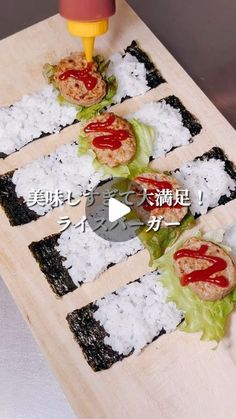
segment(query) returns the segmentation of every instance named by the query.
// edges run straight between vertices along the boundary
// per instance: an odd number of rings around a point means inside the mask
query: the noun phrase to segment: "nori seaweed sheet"
[[[236,168],[233,162],[229,160],[227,156],[224,152],[220,147],[213,147],[212,149],[207,152],[206,152],[201,156],[196,157],[194,160],[201,160],[201,161],[213,159],[224,161],[225,165],[225,170],[232,180],[234,180],[236,187]],[[219,205],[224,205],[229,202],[236,198],[236,188],[235,190],[231,192],[230,196],[223,195],[220,199],[219,201]]]
[[[3,209],[9,220],[11,226],[16,226],[23,225],[36,220],[42,216],[37,213],[28,207],[26,203],[22,197],[18,197],[15,189],[16,187],[12,180],[13,175],[15,171],[11,171],[6,173],[7,174],[0,175],[0,205]],[[109,180],[107,179],[99,182],[98,187]]]
[[[176,96],[172,95],[163,99],[166,103],[170,105],[174,108],[179,110],[181,114],[182,118],[183,124],[186,128],[188,128],[192,136],[199,134],[202,128],[201,124],[199,122],[196,117],[189,112],[182,103]]]
[[[82,350],[86,360],[92,369],[96,372],[108,369],[115,363],[124,359],[132,354],[133,350],[127,355],[120,354],[116,351],[113,350],[111,346],[104,343],[104,339],[108,334],[102,325],[94,317],[94,313],[97,311],[98,307],[96,303],[91,303],[86,306],[69,313],[66,318],[76,341],[77,341]],[[158,335],[152,340],[155,341],[160,336],[166,333],[163,328]],[[116,295],[116,292],[112,293]],[[135,282],[140,280],[136,280]]]
[[[12,176],[13,178],[14,171],[12,171],[0,176],[0,204],[3,208],[8,218],[11,225],[14,226],[25,224],[38,219],[39,215],[34,211],[29,208],[22,197],[18,197],[15,190],[15,185],[12,181]]]
[[[86,360],[92,369],[96,372],[110,368],[115,362],[122,360],[125,356],[113,350],[111,346],[104,343],[104,339],[107,335],[107,333],[102,325],[97,321],[95,319],[93,315],[97,311],[98,307],[95,302],[90,304],[80,309],[68,314],[66,318],[76,341],[77,341],[82,350]]]
[[[125,50],[126,53],[130,53],[132,56],[136,57],[139,62],[144,64],[147,72],[146,78],[148,83],[148,85],[151,89],[156,87],[160,85],[162,83],[166,82],[159,71],[155,66],[154,64],[145,52],[140,48],[135,40],[133,40],[130,46],[128,46]]]
[[[38,263],[41,270],[44,274],[53,291],[58,297],[62,297],[68,293],[73,291],[78,288],[73,281],[69,274],[68,269],[64,267],[63,262],[65,259],[56,249],[57,242],[62,233],[58,233],[49,236],[37,242],[32,242],[29,246],[29,248]],[[114,266],[116,263],[109,263],[106,268],[107,270]],[[84,281],[78,281],[78,285],[82,285]],[[126,256],[130,256],[129,254]]]
[[[229,160],[227,156],[224,152],[220,147],[213,147],[213,148],[206,152],[202,155],[195,158],[194,157],[194,161],[200,160],[201,161],[209,160],[214,159],[222,161],[225,163],[225,170],[232,180],[234,180],[236,186],[236,168],[233,162]],[[218,202],[218,205],[224,205],[236,198],[236,189],[230,192],[232,193],[228,196],[225,195],[221,196]],[[197,218],[201,215],[195,213],[195,218]],[[208,211],[209,211],[214,208],[210,207],[209,206]],[[174,171],[175,172],[176,172],[180,170],[179,168]]]
[[[137,58],[139,62],[144,63],[147,71],[147,77],[148,85],[151,89],[156,87],[165,81],[158,70],[157,70],[155,66],[149,58],[147,54],[139,48],[136,41],[132,41],[131,45],[126,48],[124,52],[128,52]],[[31,141],[23,145],[20,149],[8,154],[0,152],[0,159],[4,159],[15,152],[16,152],[23,148],[32,142],[41,139],[53,134],[51,133],[42,133],[39,137],[35,138]],[[79,121],[76,119],[72,124],[68,124],[65,126],[58,127],[60,132],[67,127],[77,123]],[[130,97],[126,97],[121,99],[121,103],[122,102]],[[10,108],[14,105],[10,105],[9,108]]]
[[[77,287],[72,280],[67,269],[63,266],[62,261],[63,263],[64,259],[56,249],[57,241],[60,237],[60,233],[58,233],[47,237],[37,242],[33,242],[28,246],[40,267],[52,289],[57,296],[61,297],[66,294],[75,290]]]

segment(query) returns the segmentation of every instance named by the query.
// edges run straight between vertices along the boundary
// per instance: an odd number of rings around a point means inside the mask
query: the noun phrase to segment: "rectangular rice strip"
[[[65,197],[69,189],[72,193],[74,199],[96,186],[100,181],[102,177],[101,173],[95,171],[92,165],[92,158],[89,156],[77,157],[76,144],[74,141],[73,143],[62,146],[49,156],[44,156],[29,163],[24,167],[0,176],[0,203],[4,209],[9,219],[12,226],[24,224],[34,220],[45,214],[53,208],[53,205],[36,205],[30,208],[27,204],[30,191],[35,191],[52,190],[52,192],[59,190]],[[152,120],[156,135],[155,138],[153,157],[157,157],[166,153],[175,148],[191,141],[193,136],[200,132],[201,126],[194,116],[191,115],[177,97],[170,96],[157,102],[144,105],[136,115],[140,121],[150,123],[149,118],[145,117],[145,113],[152,116]],[[154,108],[154,112],[149,111],[149,107]]]
[[[175,303],[167,301],[168,292],[158,280],[158,272],[152,272],[135,281],[128,284],[116,291],[86,306],[67,315],[67,320],[75,339],[81,347],[85,358],[92,369],[96,372],[110,368],[113,364],[124,359],[132,354],[137,354],[146,346],[155,340],[164,333],[169,333],[175,330],[180,323],[183,317],[182,313],[177,309]]]
[[[84,233],[78,228],[72,226],[60,234],[52,235],[41,240],[41,241],[31,243],[29,247],[39,265],[41,270],[45,275],[47,280],[55,294],[61,297],[69,292],[73,291],[84,283],[93,281],[106,270],[115,264],[125,261],[130,256],[143,249],[143,246],[138,238],[133,239],[124,243],[112,242],[103,239],[93,232],[86,222],[86,228]]]
[[[92,164],[92,157],[88,155],[77,157],[77,151],[78,145],[74,142],[60,147],[53,153],[47,156],[43,156],[36,160],[19,169],[12,171],[0,176],[0,203],[9,219],[11,225],[14,226],[25,224],[38,218],[53,209],[54,205],[57,206],[57,202],[54,203],[52,198],[46,205],[43,198],[40,204],[38,201],[35,206],[30,207],[29,196],[30,191],[37,196],[46,191],[51,192],[56,195],[59,193],[60,199],[59,203],[63,204],[68,197],[68,194],[72,194],[74,200],[80,197],[86,192],[91,190],[98,185],[102,177],[102,173],[95,170]]]
[[[78,111],[75,105],[65,104],[61,105],[57,100],[58,93],[51,84],[39,91],[30,95],[26,95],[16,103],[9,107],[0,108],[0,158],[4,158],[13,153],[19,150],[27,144],[35,140],[60,131],[64,128],[78,121],[76,117]],[[140,49],[134,40],[131,45],[127,47],[124,53],[118,53],[110,57],[111,62],[109,72],[113,69],[118,78],[122,78],[114,103],[119,103],[128,98],[137,96],[157,86],[165,81],[145,52]],[[126,95],[123,98],[122,94]]]
[[[232,200],[236,198],[236,168],[233,162],[229,160],[222,149],[218,147],[213,147],[212,149],[206,152],[201,156],[196,157],[193,161],[188,162],[180,168],[175,170],[174,175],[181,183],[184,187],[190,191],[190,196],[192,204],[190,210],[195,217],[206,214],[210,210],[220,205],[224,205]],[[202,205],[199,204],[199,191],[202,191]]]

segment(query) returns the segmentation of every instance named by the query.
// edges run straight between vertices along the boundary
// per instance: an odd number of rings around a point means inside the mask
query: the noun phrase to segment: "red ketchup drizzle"
[[[92,65],[90,64],[92,63],[88,64],[86,68],[82,70],[78,70],[72,69],[66,71],[59,76],[59,79],[63,81],[71,77],[75,79],[83,82],[85,86],[89,91],[94,89],[97,83],[97,78],[91,75]]]
[[[212,265],[207,268],[203,270],[196,270],[182,276],[180,282],[183,287],[191,283],[202,281],[217,285],[223,288],[227,287],[230,284],[227,278],[223,276],[219,276],[212,278],[212,275],[216,273],[224,270],[228,266],[225,260],[219,257],[215,256],[205,255],[208,249],[208,245],[201,245],[200,250],[182,249],[176,251],[174,255],[174,259],[177,260],[181,258],[186,257],[197,259],[201,259],[206,260],[212,262]]]
[[[121,148],[121,142],[125,140],[129,137],[129,131],[121,129],[119,130],[115,130],[109,127],[115,120],[115,115],[110,115],[104,122],[100,121],[88,124],[84,129],[84,133],[97,132],[104,132],[108,134],[104,135],[101,135],[94,138],[93,143],[94,146],[99,149],[108,149],[115,150]]]
[[[136,178],[139,182],[150,184],[156,187],[156,189],[147,189],[148,199],[150,203],[146,201],[144,202],[143,207],[146,211],[151,211],[158,208],[171,208],[169,209],[181,208],[181,205],[179,204],[174,205],[170,206],[166,203],[160,206],[156,204],[156,196],[157,191],[162,191],[160,190],[167,189],[172,190],[173,188],[171,183],[167,181],[157,181],[153,179],[148,179],[144,177],[140,176]]]

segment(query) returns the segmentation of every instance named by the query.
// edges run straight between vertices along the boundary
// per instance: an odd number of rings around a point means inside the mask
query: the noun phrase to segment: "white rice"
[[[71,124],[74,122],[77,112],[75,106],[65,105],[60,105],[57,100],[58,92],[55,91],[52,85],[49,85],[40,91],[30,95],[26,95],[11,107],[0,108],[0,152],[7,154],[13,153],[21,148],[26,144],[44,134],[52,134],[60,131],[61,128]]]
[[[43,134],[52,134],[60,131],[62,127],[72,124],[76,118],[77,110],[75,106],[67,104],[60,105],[57,99],[58,95],[58,91],[54,89],[51,84],[41,90],[30,95],[26,95],[12,106],[8,107],[0,108],[0,153],[10,154],[20,149],[33,140],[38,138]],[[144,64],[139,63],[137,59],[128,53],[124,57],[119,52],[111,57],[111,63],[108,70],[108,75],[116,75],[118,83],[118,90],[113,103],[120,103],[122,98],[127,96],[134,97],[144,93],[149,89],[146,79],[146,70]]]
[[[115,75],[118,83],[118,89],[116,94],[113,100],[113,103],[120,103],[123,98],[128,97],[134,97],[146,93],[150,88],[147,81],[146,77],[147,73],[144,64],[139,62],[137,58],[128,53],[123,56],[120,52],[113,54],[110,58],[110,64],[107,71],[107,76]]]
[[[225,229],[223,241],[223,244],[230,247],[231,248],[231,252],[230,254],[235,264],[236,264],[236,223],[233,223]]]
[[[81,197],[85,191],[93,189],[100,181],[102,177],[101,172],[95,170],[92,163],[93,159],[88,154],[78,158],[77,151],[78,146],[75,142],[61,146],[55,153],[48,156],[44,156],[31,162],[22,168],[18,169],[14,172],[12,180],[15,185],[16,193],[18,197],[23,197],[25,202],[29,205],[29,196],[31,192],[39,190],[55,192],[59,190],[64,194],[66,200],[68,191],[71,191],[73,198]],[[37,204],[30,208],[39,215],[43,215],[52,209],[52,204],[44,206]]]
[[[225,163],[220,160],[212,158],[213,159],[201,161],[200,159],[188,162],[174,173],[174,175],[186,189],[190,191],[191,206],[190,208],[193,215],[198,214],[202,215],[207,213],[209,207],[212,208],[216,207],[221,197],[225,195],[229,197],[232,191],[236,189],[235,181],[231,178],[225,170]],[[200,205],[199,194],[200,190],[202,193],[202,205]]]
[[[176,329],[182,318],[182,314],[173,302],[167,302],[167,298],[168,292],[157,279],[157,272],[153,272],[142,277],[140,282],[134,282],[127,285],[117,291],[106,296],[95,303],[99,308],[94,314],[95,319],[103,326],[108,334],[104,339],[104,343],[111,346],[113,350],[120,354],[127,355],[133,350],[136,355],[148,344],[152,342],[154,338],[158,336],[163,328],[168,334]]]
[[[73,226],[64,231],[58,240],[58,245],[56,249],[65,260],[63,262],[63,266],[68,269],[69,274],[73,281],[78,287],[81,282],[89,282],[95,280],[101,273],[105,271],[110,264],[116,264],[126,260],[129,256],[134,254],[143,249],[143,247],[139,239],[135,238],[126,242],[110,242],[100,237],[95,233],[91,229],[86,221],[86,228],[84,233],[81,228],[76,228]]]
[[[140,110],[129,116],[135,118],[141,122],[153,127],[155,132],[155,141],[153,151],[153,157],[156,158],[163,156],[173,148],[179,147],[188,144],[191,139],[191,134],[188,128],[186,128],[183,124],[181,112],[165,102],[165,100],[157,102],[151,102],[144,105]]]

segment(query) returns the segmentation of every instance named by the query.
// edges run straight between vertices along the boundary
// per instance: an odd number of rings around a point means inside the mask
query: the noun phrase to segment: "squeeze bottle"
[[[59,9],[61,16],[67,19],[67,24],[68,30],[71,35],[78,36],[82,38],[83,45],[87,61],[90,62],[92,61],[95,37],[106,33],[108,29],[108,18],[115,13],[115,0],[59,0]]]

